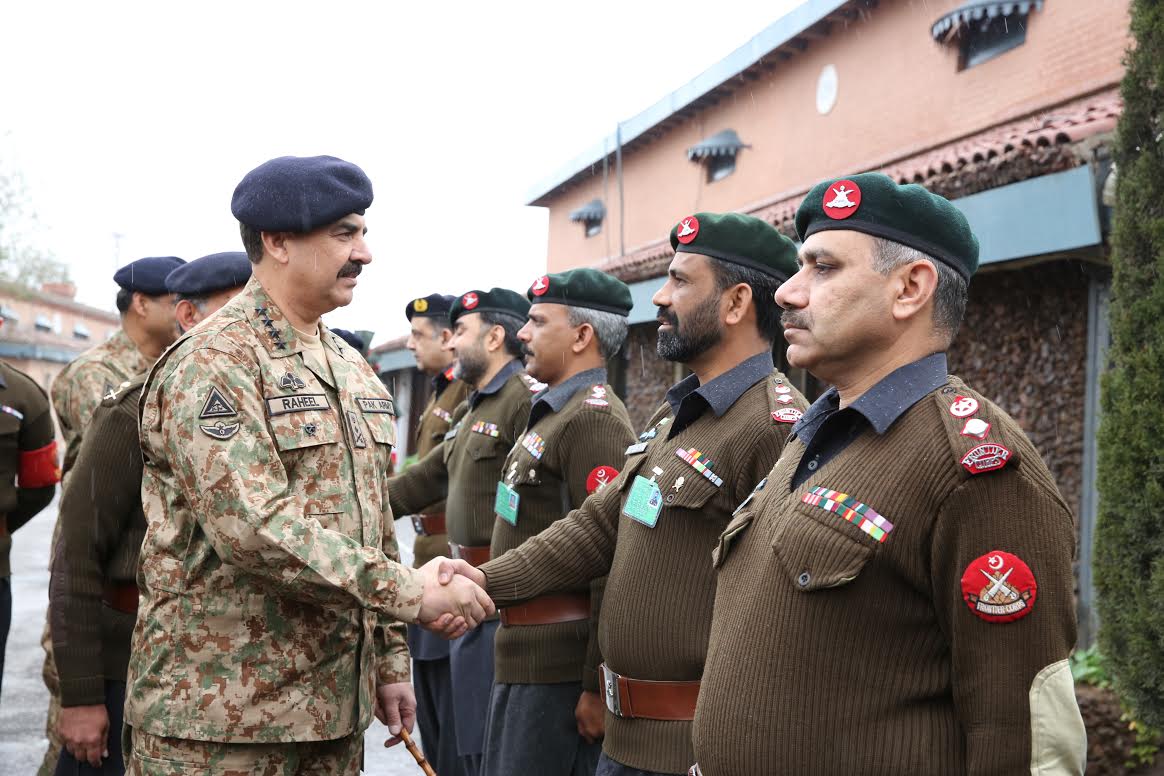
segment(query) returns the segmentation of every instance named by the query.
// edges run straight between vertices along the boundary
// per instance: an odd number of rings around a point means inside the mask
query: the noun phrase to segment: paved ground
[[[0,707],[0,773],[16,776],[34,775],[45,752],[44,721],[48,695],[41,679],[43,652],[39,644],[47,603],[47,561],[52,528],[56,518],[56,502],[15,534],[12,557],[13,577],[13,621],[7,647]],[[382,747],[388,730],[376,720],[366,734],[365,772],[377,776],[413,776],[422,773],[402,745],[387,750]],[[401,542],[406,548],[411,546],[413,535],[410,525],[402,521],[397,524]]]

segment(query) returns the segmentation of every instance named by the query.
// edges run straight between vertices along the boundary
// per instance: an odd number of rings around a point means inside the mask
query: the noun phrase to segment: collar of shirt
[[[863,394],[848,407],[865,418],[878,434],[882,434],[913,405],[947,381],[947,361],[945,353],[939,351],[897,369]],[[839,409],[839,392],[832,386],[812,404],[801,420],[794,425],[791,434],[799,439],[807,446],[824,421]]]
[[[721,416],[755,383],[771,375],[774,365],[771,352],[762,352],[747,359],[702,386],[694,373],[688,376],[672,387],[667,393],[666,398],[675,418],[668,433],[669,439],[696,420],[710,407],[717,417]]]
[[[597,384],[605,384],[607,380],[607,371],[603,366],[583,371],[552,387],[546,388],[534,397],[527,428],[531,428],[540,418],[548,414],[559,412],[569,399],[579,390]]]
[[[506,364],[490,381],[486,386],[478,390],[474,390],[470,395],[469,402],[471,408],[475,408],[482,399],[499,391],[510,377],[522,369],[522,363],[515,358]]]
[[[451,367],[450,370],[443,371],[432,377],[432,386],[437,397],[439,397],[443,392],[452,382]]]

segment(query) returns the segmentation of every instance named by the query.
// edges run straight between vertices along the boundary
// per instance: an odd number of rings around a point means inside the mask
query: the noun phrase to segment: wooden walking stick
[[[402,726],[400,736],[407,749],[414,758],[418,765],[427,776],[438,776],[432,768],[417,745],[415,744],[406,728]]]

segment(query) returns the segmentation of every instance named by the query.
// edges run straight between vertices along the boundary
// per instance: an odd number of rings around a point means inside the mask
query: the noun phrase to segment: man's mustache
[[[656,319],[661,323],[665,323],[675,327],[678,327],[678,320],[677,316],[670,308],[658,307]]]
[[[811,319],[804,311],[786,310],[781,315],[781,324],[785,327],[792,327],[804,329],[810,329]]]
[[[341,269],[337,274],[337,278],[356,278],[362,271],[363,266],[361,263],[349,261],[345,263]]]

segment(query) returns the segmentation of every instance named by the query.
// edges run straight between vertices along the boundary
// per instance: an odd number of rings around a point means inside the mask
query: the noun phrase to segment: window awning
[[[1043,0],[969,0],[940,18],[932,25],[931,32],[934,41],[945,42],[959,33],[963,27],[973,23],[1001,16],[1026,15],[1033,10],[1042,10]]]
[[[750,146],[742,142],[734,129],[725,129],[703,140],[697,144],[687,149],[687,154],[690,161],[700,161],[706,158],[724,155],[734,155],[742,148],[750,148]]]
[[[602,199],[594,199],[585,205],[570,212],[569,217],[570,221],[575,222],[601,222],[604,218],[606,210]]]

